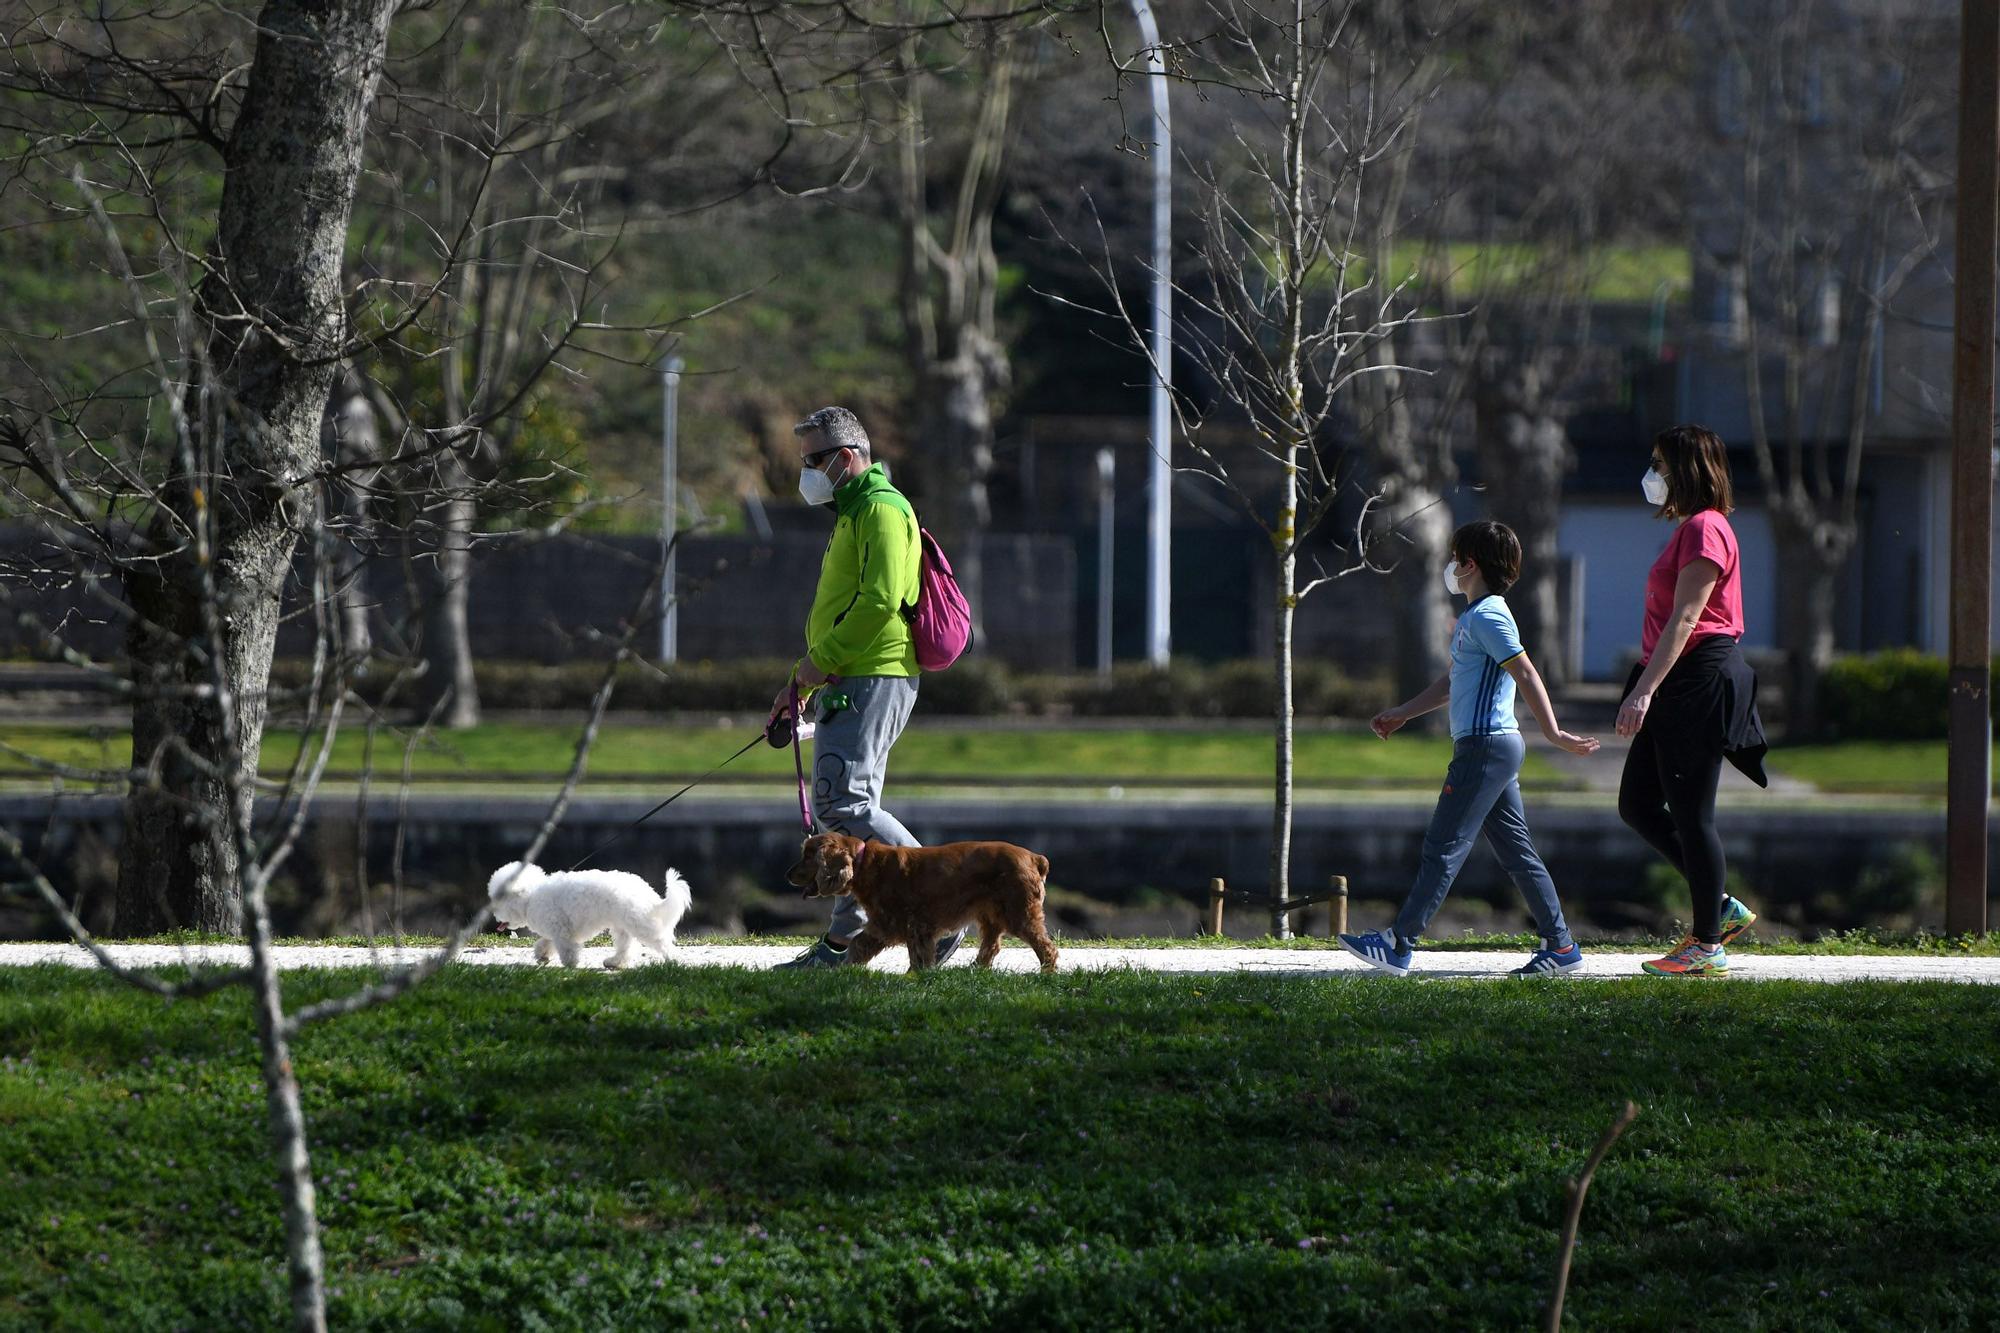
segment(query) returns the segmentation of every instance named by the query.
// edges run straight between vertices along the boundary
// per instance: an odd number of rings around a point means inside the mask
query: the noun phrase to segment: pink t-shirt
[[[1697,557],[1711,560],[1722,572],[1690,637],[1689,644],[1720,633],[1739,639],[1744,634],[1739,551],[1736,537],[1726,517],[1714,509],[1699,511],[1681,522],[1647,577],[1642,634],[1642,662],[1649,661],[1672,613],[1680,572]]]

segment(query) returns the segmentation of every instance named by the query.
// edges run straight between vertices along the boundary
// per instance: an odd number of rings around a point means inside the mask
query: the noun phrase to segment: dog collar
[[[854,857],[854,868],[858,870],[868,853],[871,844],[864,839],[862,848],[858,854]]]

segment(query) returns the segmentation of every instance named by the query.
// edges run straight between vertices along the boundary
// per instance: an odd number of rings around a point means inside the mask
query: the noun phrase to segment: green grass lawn
[[[623,977],[463,969],[396,1006],[307,1033],[296,1052],[313,1131],[336,1328],[1122,1328],[1533,1327],[1549,1285],[1566,1180],[1626,1096],[1645,1112],[1597,1175],[1568,1304],[1578,1327],[1665,1328],[1690,1321],[1771,1328],[1974,1328],[2000,1306],[2000,992],[1942,985],[1517,985],[1106,974],[1039,978],[947,973],[926,977],[649,970]],[[6,1328],[273,1328],[284,1319],[279,1230],[243,996],[168,1006],[85,973],[19,969],[0,974],[0,1319]],[[353,981],[319,973],[291,981],[299,997]]]
[[[1240,729],[967,728],[934,722],[909,729],[895,749],[894,776],[899,783],[986,781],[1082,783],[1139,783],[1167,780],[1192,786],[1268,783],[1272,766],[1271,739],[1261,731]],[[577,724],[496,723],[429,738],[413,755],[412,773],[427,781],[555,778],[568,769],[579,728]],[[1770,756],[1772,770],[1834,792],[1942,795],[1946,746],[1940,742],[1862,742],[1782,747]],[[1296,737],[1296,774],[1303,785],[1432,787],[1440,780],[1449,758],[1449,740],[1432,736],[1398,736],[1387,742],[1361,732],[1307,731]],[[687,780],[709,770],[750,737],[747,727],[662,723],[607,726],[593,752],[590,773],[600,780]],[[32,775],[25,754],[79,768],[119,769],[129,762],[129,738],[123,730],[17,725],[0,729],[0,777]],[[791,775],[791,754],[758,746],[726,770],[730,779],[780,779]],[[335,776],[358,774],[364,766],[365,730],[350,726],[338,737],[330,770]],[[277,730],[267,737],[261,766],[267,776],[282,777],[297,755],[298,734]],[[404,738],[386,730],[376,737],[373,764],[379,781],[393,781],[400,772]],[[1546,790],[1569,784],[1542,753],[1529,753],[1523,782]]]
[[[1834,792],[1896,792],[1944,795],[1947,775],[1947,743],[1942,740],[1925,741],[1859,741],[1783,747],[1773,752],[1769,761],[1771,769]]]
[[[896,781],[987,779],[1119,782],[1163,778],[1190,783],[1270,780],[1273,747],[1267,734],[1246,730],[1076,729],[959,729],[933,724],[910,728],[895,748]],[[568,769],[580,726],[509,723],[438,735],[415,752],[412,771],[430,780],[488,776],[556,776]],[[1436,785],[1449,760],[1450,742],[1440,737],[1398,736],[1390,741],[1352,732],[1300,732],[1296,742],[1296,773],[1300,782]],[[692,778],[708,770],[751,737],[750,729],[661,724],[606,727],[592,753],[591,773],[601,776]],[[121,768],[129,762],[130,737],[122,731],[16,726],[0,729],[0,741],[15,751],[79,767]],[[791,753],[758,746],[729,768],[730,776],[790,777]],[[297,754],[297,733],[278,731],[266,738],[261,767],[265,774],[282,777]],[[366,731],[349,727],[338,736],[331,769],[353,774],[363,769]],[[374,769],[382,780],[393,780],[401,770],[403,740],[384,732],[375,739]],[[1523,776],[1531,783],[1558,784],[1562,780],[1543,757],[1531,755]],[[17,753],[0,752],[0,768],[20,775],[32,771]]]

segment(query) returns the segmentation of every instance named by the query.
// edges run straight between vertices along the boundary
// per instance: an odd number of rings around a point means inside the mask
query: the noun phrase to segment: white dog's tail
[[[669,945],[675,944],[675,931],[691,902],[691,890],[686,880],[675,870],[670,868],[665,872],[662,901],[651,910]]]

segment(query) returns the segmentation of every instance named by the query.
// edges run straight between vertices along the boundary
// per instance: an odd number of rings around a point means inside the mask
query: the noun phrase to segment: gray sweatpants
[[[1551,877],[1530,839],[1517,777],[1526,755],[1526,741],[1516,732],[1489,736],[1467,736],[1456,740],[1445,783],[1425,836],[1418,876],[1393,926],[1398,941],[1417,939],[1441,906],[1473,846],[1474,839],[1481,831],[1524,899],[1539,933],[1551,949],[1566,949],[1572,942]]]
[[[813,742],[812,805],[817,828],[900,846],[920,845],[905,827],[879,804],[890,752],[910,718],[919,689],[916,677],[875,676],[843,679],[815,695],[816,729]],[[835,900],[829,934],[836,938],[851,938],[867,924],[866,912],[851,895],[842,895]],[[829,711],[826,704],[833,695],[845,695],[847,707]]]

